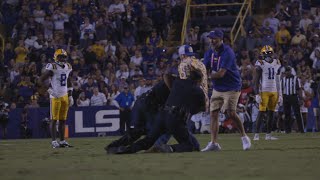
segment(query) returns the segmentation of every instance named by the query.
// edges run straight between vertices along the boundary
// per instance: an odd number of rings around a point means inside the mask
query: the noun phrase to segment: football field
[[[0,180],[14,179],[29,180],[36,180],[34,179],[49,180],[53,179],[62,180],[87,180],[103,179],[108,180],[119,179],[144,180],[157,179],[162,180],[177,179],[185,180],[189,179],[200,180],[233,179],[237,180],[242,179],[270,179],[291,180],[295,179],[304,180],[309,179],[320,180],[320,133],[307,133],[305,134],[276,134],[280,139],[276,141],[265,141],[263,135],[260,141],[256,142],[251,141],[253,145],[251,151],[243,151],[240,139],[238,134],[228,134],[220,135],[220,143],[223,150],[220,152],[212,152],[202,153],[198,152],[170,154],[150,153],[143,153],[128,155],[106,155],[103,147],[116,137],[84,138],[75,138],[69,139],[69,143],[75,146],[74,148],[56,149],[51,148],[49,139],[21,140],[0,140]],[[200,142],[202,148],[206,145],[209,139],[209,135],[198,135],[197,137]],[[251,139],[254,135],[250,134]]]

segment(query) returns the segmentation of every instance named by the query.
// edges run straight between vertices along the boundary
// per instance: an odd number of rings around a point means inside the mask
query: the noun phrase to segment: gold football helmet
[[[57,49],[54,54],[54,57],[53,58],[56,63],[62,65],[66,62],[67,58],[67,56],[68,56],[66,51],[63,49]]]
[[[272,47],[268,45],[264,45],[266,46],[263,46],[260,52],[260,54],[263,60],[265,60],[267,62],[271,63],[273,61],[273,57],[274,51]]]

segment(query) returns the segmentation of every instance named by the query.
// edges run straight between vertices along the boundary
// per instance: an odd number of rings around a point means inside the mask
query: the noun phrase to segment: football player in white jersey
[[[259,104],[259,112],[257,118],[257,124],[256,133],[253,140],[259,140],[259,132],[261,123],[263,118],[267,117],[267,132],[265,140],[276,140],[276,137],[271,136],[272,123],[274,116],[275,109],[278,103],[278,102],[282,101],[282,95],[280,85],[280,78],[279,69],[281,65],[279,60],[275,59],[273,55],[274,51],[272,47],[266,44],[261,50],[261,54],[260,58],[256,63],[256,73],[254,83],[254,88],[256,95],[256,100]]]
[[[66,147],[73,147],[65,141],[65,125],[67,117],[69,106],[73,106],[74,102],[72,95],[72,89],[71,79],[69,79],[69,75],[72,70],[72,66],[67,62],[67,52],[62,49],[57,49],[54,54],[54,63],[49,63],[47,64],[45,73],[40,77],[39,82],[43,84],[45,80],[51,77],[51,87],[47,90],[50,95],[50,110],[51,122],[50,131],[51,129],[52,142],[51,144],[53,148]],[[57,141],[56,138],[57,131],[56,126],[57,121],[59,121],[58,131],[59,129],[60,142]]]

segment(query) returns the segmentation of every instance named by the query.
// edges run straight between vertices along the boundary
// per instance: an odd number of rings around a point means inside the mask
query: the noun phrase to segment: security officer
[[[113,102],[113,103],[120,111],[120,132],[122,135],[125,134],[125,129],[127,129],[127,131],[130,127],[130,119],[131,113],[134,103],[135,100],[133,94],[132,95],[130,91],[129,93],[129,88],[126,84],[124,87],[123,93],[122,91],[118,96],[117,96]]]
[[[109,153],[113,153],[116,147],[122,146],[126,146],[134,142],[139,139],[142,135],[146,134],[151,125],[154,120],[155,116],[158,112],[160,108],[164,106],[166,100],[169,95],[170,91],[164,82],[165,81],[161,81],[152,88],[152,89],[141,95],[136,101],[132,109],[131,118],[131,124],[133,127],[123,136],[119,139],[114,141],[105,147],[105,150]]]
[[[201,111],[205,111],[206,103],[206,97],[204,91],[207,87],[200,88],[199,84],[203,84],[203,78],[206,78],[206,70],[204,65],[200,68],[201,65],[192,69],[192,65],[196,66],[197,62],[181,67],[179,64],[179,78],[178,78],[172,82],[167,73],[165,81],[171,89],[170,94],[166,102],[164,109],[158,114],[151,130],[144,139],[138,141],[130,146],[126,147],[123,146],[118,149],[118,154],[133,153],[143,150],[149,149],[160,135],[164,133],[172,134],[179,144],[171,145],[163,145],[156,148],[162,152],[188,152],[196,150],[193,145],[191,136],[186,125],[186,120],[189,119],[192,114],[195,114]],[[189,60],[190,62],[199,61],[192,56],[194,55],[192,49],[189,45],[184,45],[179,48],[179,54],[182,62],[185,60]],[[193,77],[199,77],[199,81],[194,81]],[[199,69],[205,70],[203,72]]]
[[[131,144],[137,140],[143,135],[148,133],[152,127],[155,120],[156,115],[159,111],[159,110],[163,108],[166,101],[169,95],[170,91],[164,81],[160,81],[160,82],[156,84],[153,88],[140,96],[136,101],[133,107],[131,115],[131,120],[133,127],[123,136],[119,139],[114,141],[105,147],[106,152],[111,154],[115,152],[119,146],[126,146]],[[158,138],[156,144],[163,144],[167,143],[170,137],[168,134],[164,134]],[[192,143],[195,149],[201,148],[198,142],[192,134],[190,134]]]

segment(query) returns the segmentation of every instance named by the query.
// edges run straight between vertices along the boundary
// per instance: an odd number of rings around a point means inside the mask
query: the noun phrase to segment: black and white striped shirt
[[[284,77],[281,79],[281,83],[282,93],[285,95],[295,95],[299,94],[299,90],[301,87],[300,80],[296,77],[298,76],[291,76],[289,77]]]

